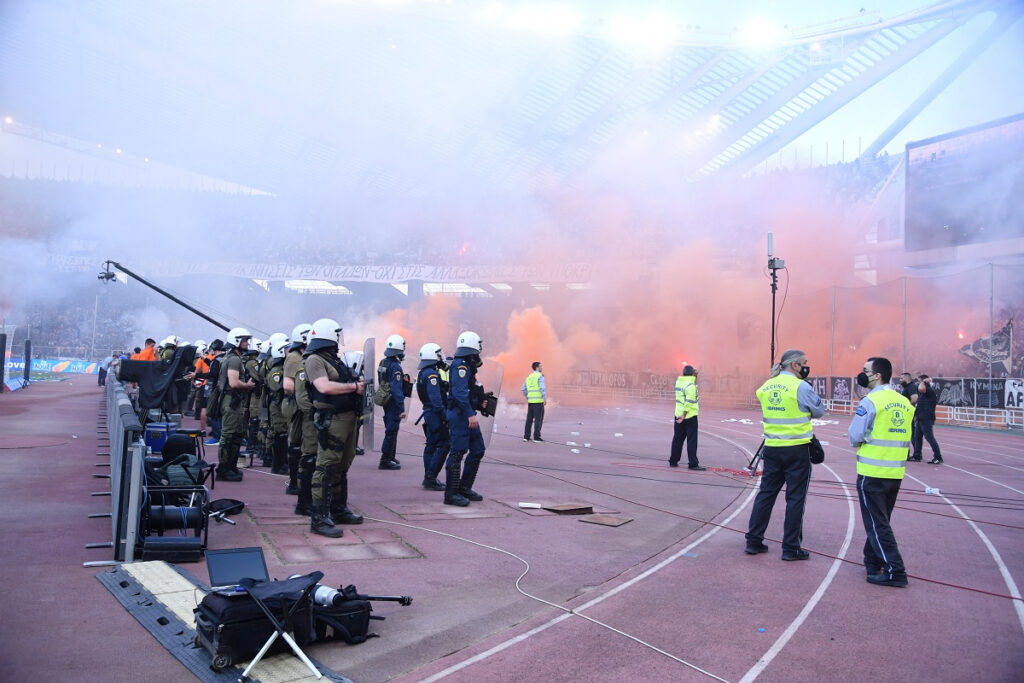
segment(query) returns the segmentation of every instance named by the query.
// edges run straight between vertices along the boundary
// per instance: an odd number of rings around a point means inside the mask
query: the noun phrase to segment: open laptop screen
[[[210,580],[211,587],[218,588],[238,585],[242,578],[250,578],[264,581],[269,580],[262,547],[248,547],[242,548],[206,550],[206,559]]]

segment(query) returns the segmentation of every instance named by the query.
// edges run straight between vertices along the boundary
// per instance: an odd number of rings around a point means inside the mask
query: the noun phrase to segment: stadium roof
[[[992,12],[992,25],[907,109],[891,111],[892,126],[865,153],[877,152],[942,89],[1021,15],[1023,4],[1013,0],[954,0],[886,20],[873,13],[785,33],[763,42],[742,34],[706,35],[691,25],[654,55],[610,38],[611,27],[598,17],[582,20],[560,35],[559,14],[507,15],[492,23],[470,2],[369,3],[121,2],[63,0],[12,4],[0,16],[0,98],[25,128],[8,130],[66,146],[115,145],[136,160],[146,158],[277,194],[302,190],[357,195],[444,196],[470,179],[503,195],[527,194],[539,183],[574,183],[610,150],[631,145],[659,145],[681,180],[751,169],[979,14]]]

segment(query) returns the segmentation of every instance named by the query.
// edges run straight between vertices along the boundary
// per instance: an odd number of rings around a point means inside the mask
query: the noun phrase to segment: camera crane
[[[117,278],[116,273],[111,270],[112,267],[133,278],[191,312],[207,321],[226,332],[230,330],[231,328],[205,314],[166,291],[143,278],[117,262],[109,260],[104,263],[105,269],[98,274],[98,279],[105,282],[108,282]]]

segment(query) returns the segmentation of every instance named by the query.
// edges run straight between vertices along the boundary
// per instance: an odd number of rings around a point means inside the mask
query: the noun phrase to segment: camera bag
[[[329,640],[342,640],[350,644],[357,644],[377,635],[368,632],[372,608],[369,600],[355,599],[346,599],[335,605],[326,605],[314,604],[313,611],[313,640],[317,642]]]
[[[196,623],[195,645],[203,648],[211,654],[213,670],[219,670],[240,662],[252,659],[259,651],[274,631],[274,627],[253,599],[245,592],[234,595],[224,595],[214,592],[206,595],[194,612]],[[299,646],[311,642],[312,624],[312,613],[309,606],[301,606],[291,620],[292,634]],[[271,598],[264,603],[279,617],[283,617],[291,606],[290,602]],[[288,644],[283,638],[277,638],[267,653],[290,651]]]

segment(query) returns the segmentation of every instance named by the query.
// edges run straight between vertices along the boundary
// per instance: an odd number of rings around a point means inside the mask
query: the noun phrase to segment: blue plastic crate
[[[145,444],[150,447],[154,453],[161,453],[168,436],[173,432],[174,426],[165,422],[154,422],[146,425],[145,430]]]

